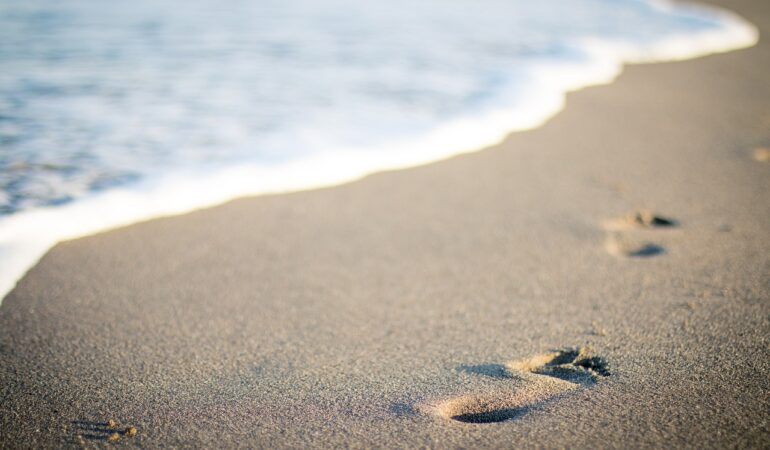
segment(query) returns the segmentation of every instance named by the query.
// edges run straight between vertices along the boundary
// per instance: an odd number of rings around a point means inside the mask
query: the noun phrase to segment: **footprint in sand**
[[[641,258],[655,256],[665,253],[665,248],[652,242],[629,239],[621,235],[609,233],[605,241],[605,248],[608,253],[616,256],[634,258]]]
[[[644,233],[652,230],[674,228],[679,225],[676,220],[655,214],[648,211],[638,211],[622,217],[604,222],[602,227],[608,232],[605,241],[605,248],[608,253],[617,256],[635,258],[656,256],[666,252],[665,248],[660,245],[645,239]]]
[[[609,375],[607,365],[603,358],[591,355],[585,348],[570,348],[547,353],[523,360],[512,361],[505,364],[493,364],[460,367],[465,372],[474,375],[519,381],[523,386],[513,389],[509,386],[499,387],[491,391],[471,394],[447,399],[420,407],[422,411],[460,422],[478,424],[502,422],[515,419],[528,412],[530,408],[565,393],[596,383],[598,379]]]

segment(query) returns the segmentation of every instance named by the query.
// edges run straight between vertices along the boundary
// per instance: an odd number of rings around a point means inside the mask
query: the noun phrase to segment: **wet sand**
[[[124,444],[149,447],[433,447],[768,448],[770,437],[770,166],[760,149],[770,147],[770,49],[770,2],[741,0],[723,4],[758,25],[762,38],[754,48],[682,62],[628,67],[616,83],[570,94],[566,110],[537,130],[513,134],[502,145],[423,167],[377,174],[353,183],[323,190],[243,199],[183,216],[156,220],[56,245],[19,283],[0,305],[0,446],[10,448]]]

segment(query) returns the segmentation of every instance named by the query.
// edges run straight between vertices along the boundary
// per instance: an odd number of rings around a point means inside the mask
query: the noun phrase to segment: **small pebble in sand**
[[[120,435],[118,433],[114,433],[110,435],[107,440],[111,442],[115,442],[119,440],[120,439]]]
[[[109,419],[107,422],[107,426],[110,428],[114,428],[118,425],[116,421],[112,419]]]
[[[762,162],[766,162],[770,161],[770,148],[757,148],[754,152],[754,156],[755,160]]]
[[[131,426],[132,427],[127,427],[125,431],[125,435],[131,437],[136,435],[137,434],[137,430],[135,427]]]

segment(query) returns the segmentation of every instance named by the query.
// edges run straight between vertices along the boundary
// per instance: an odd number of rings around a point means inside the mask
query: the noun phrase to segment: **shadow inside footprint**
[[[589,356],[586,350],[581,348],[566,348],[530,359],[508,363],[511,369],[548,376],[583,385],[595,383],[598,377],[605,377],[611,375],[605,359],[597,356]]]
[[[626,252],[626,256],[633,257],[649,257],[659,255],[665,253],[665,249],[661,246],[654,244],[646,244],[638,248]]]
[[[609,254],[621,257],[634,258],[646,258],[660,255],[666,252],[665,248],[659,245],[652,243],[637,243],[629,242],[615,234],[609,234],[605,242],[605,248]]]
[[[574,365],[585,368],[591,372],[599,375],[605,377],[611,375],[607,366],[607,362],[603,358],[596,356],[593,357],[588,357],[577,360],[573,363]]]
[[[532,406],[541,400],[541,392],[537,390],[533,391],[525,389],[512,391],[498,390],[475,393],[446,399],[437,403],[420,406],[418,410],[426,411],[439,416],[459,422],[474,424],[496,423],[516,419],[528,412]]]
[[[497,423],[517,418],[526,413],[526,408],[510,408],[508,409],[504,409],[475,413],[471,413],[452,416],[451,419],[462,422],[467,423],[481,424],[488,423]]]
[[[511,375],[503,364],[481,364],[479,365],[463,365],[458,368],[459,371],[475,375],[480,375],[495,378],[511,378]]]
[[[657,215],[647,211],[639,211],[629,216],[628,220],[632,223],[639,226],[655,228],[662,227],[674,227],[679,224],[676,220]]]
[[[603,226],[607,230],[620,230],[639,229],[674,228],[680,225],[679,221],[672,218],[660,215],[644,210],[639,210],[611,220],[605,221]]]

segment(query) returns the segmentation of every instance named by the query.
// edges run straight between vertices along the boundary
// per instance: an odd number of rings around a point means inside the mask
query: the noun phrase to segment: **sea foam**
[[[759,38],[756,28],[735,14],[720,9],[660,1],[646,2],[627,0],[635,8],[646,8],[653,13],[709,25],[701,27],[663,27],[664,32],[636,40],[600,33],[577,33],[572,39],[568,52],[547,52],[523,59],[510,78],[495,76],[482,103],[465,102],[445,116],[414,119],[421,125],[405,131],[409,127],[395,120],[390,128],[370,130],[373,137],[368,139],[368,130],[347,135],[343,124],[338,135],[331,137],[322,133],[327,123],[308,120],[285,132],[303,139],[288,138],[276,149],[310,145],[314,151],[294,153],[289,157],[276,156],[248,157],[243,152],[207,165],[205,157],[196,164],[173,164],[173,157],[165,170],[148,170],[136,179],[102,189],[85,189],[69,201],[18,208],[11,213],[0,217],[0,296],[5,296],[22,276],[56,243],[154,218],[179,214],[224,203],[237,197],[319,188],[353,181],[374,172],[412,167],[437,161],[499,143],[507,134],[540,126],[564,107],[566,93],[589,86],[609,83],[621,73],[623,64],[680,60],[753,46]],[[228,129],[228,115],[208,117],[207,127]],[[336,126],[356,112],[338,111],[332,115]],[[248,139],[242,131],[230,131],[231,142]],[[594,2],[613,9],[622,2]],[[397,115],[402,105],[395,105],[387,114]],[[438,13],[428,12],[423,20],[442,16]],[[118,130],[114,133],[129,133],[136,130]],[[100,110],[89,111],[83,113],[99,115]],[[280,133],[269,142],[280,141]],[[9,58],[7,50],[0,57]],[[288,64],[297,62],[289,57]],[[372,101],[363,97],[359,102]]]

